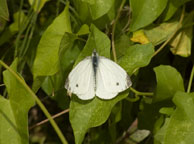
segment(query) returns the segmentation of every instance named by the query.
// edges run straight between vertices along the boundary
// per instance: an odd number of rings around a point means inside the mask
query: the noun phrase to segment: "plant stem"
[[[120,14],[124,5],[126,0],[122,0],[120,7],[119,6],[118,12],[112,27],[112,31],[111,42],[113,55],[114,61],[117,62],[117,60],[115,46],[114,42],[115,30],[117,22],[120,16]]]
[[[34,96],[34,98],[41,109],[48,119],[49,119],[51,124],[55,130],[60,139],[63,144],[67,144],[67,142],[61,131],[55,121],[54,121],[44,105],[43,104],[39,99],[29,87],[25,82],[25,81],[18,76],[15,71],[14,71],[7,65],[2,61],[0,59],[0,64],[4,67],[11,73],[15,76],[15,77],[24,87],[29,93],[33,98]]]
[[[194,65],[193,65],[190,77],[189,82],[187,89],[187,93],[190,93],[191,88],[192,84],[192,82],[194,74]]]
[[[49,121],[49,119],[46,119],[42,121],[38,123],[37,123],[34,125],[28,128],[30,129],[30,130],[45,123]],[[52,116],[53,119],[58,117],[70,111],[68,110],[70,109],[65,109],[67,110],[63,110],[63,111]]]
[[[140,92],[131,87],[130,86],[130,90],[137,95],[148,96],[153,96],[154,95],[153,92]]]

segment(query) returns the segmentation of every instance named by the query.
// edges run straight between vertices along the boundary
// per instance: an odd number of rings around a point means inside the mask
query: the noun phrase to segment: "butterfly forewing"
[[[91,57],[87,57],[76,66],[70,73],[68,77],[67,81],[65,85],[65,87],[68,91],[69,92],[76,94],[79,98],[85,100],[91,99],[95,96],[94,85],[95,87],[94,74],[92,65],[92,61]]]
[[[104,99],[110,99],[116,96],[118,93],[123,91],[130,87],[132,83],[131,82],[129,77],[125,70],[119,66],[119,65],[108,59],[100,56],[99,58],[99,62],[96,77],[96,95],[101,98]]]

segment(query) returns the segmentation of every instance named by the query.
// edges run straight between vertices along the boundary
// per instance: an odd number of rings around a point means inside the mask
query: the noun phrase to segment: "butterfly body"
[[[115,97],[118,93],[123,91],[130,87],[132,83],[131,82],[130,78],[124,69],[122,68],[117,64],[109,59],[102,56],[99,56],[97,52],[93,51],[92,56],[87,57],[79,63],[76,66],[70,73],[66,82],[65,87],[68,91],[69,93],[73,93],[77,95],[80,99],[84,100],[93,99],[95,95],[100,98],[103,99],[111,99]]]
[[[96,76],[97,69],[98,65],[98,59],[99,61],[98,56],[98,55],[96,51],[95,50],[92,54],[92,61],[94,73],[94,76]]]

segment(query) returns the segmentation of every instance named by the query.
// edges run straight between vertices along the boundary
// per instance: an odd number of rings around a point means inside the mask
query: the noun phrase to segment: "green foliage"
[[[152,23],[162,12],[166,6],[166,5],[168,1],[166,0],[156,0],[158,1],[152,0],[138,0],[140,1],[135,0],[131,0],[130,2],[132,11],[132,19],[133,17],[130,27],[131,31],[134,31],[146,26]]]
[[[193,99],[194,93],[190,93],[190,94],[178,91],[178,92],[175,93],[173,100],[176,106],[176,108],[171,115],[171,117],[170,118],[166,118],[166,121],[161,130],[156,133],[156,139],[165,144],[173,143],[177,143],[178,144],[183,142],[187,144],[188,143],[192,143],[194,142],[193,137],[194,127],[193,123],[194,119],[193,114],[192,115],[194,108],[194,97]]]
[[[47,0],[33,1],[34,0],[22,1],[13,1],[0,0],[0,111],[0,144],[15,143],[13,144],[41,143],[73,143],[79,144],[83,143],[102,144],[112,143],[135,144],[139,143],[144,144],[150,143],[157,144],[190,144],[194,143],[193,137],[194,127],[194,118],[193,114],[194,108],[193,77],[194,73],[193,62],[193,36],[194,8],[193,10],[194,1],[188,0],[149,0],[132,0],[128,1],[124,0],[74,0],[70,1],[64,0],[51,1]],[[86,57],[91,55],[94,49],[102,56],[116,61],[129,74],[132,81],[132,88],[118,94],[115,98],[108,100],[103,100],[96,97],[94,99],[85,101],[80,99],[74,94],[69,97],[64,86],[69,72],[81,61]],[[56,114],[63,110],[70,113],[55,119],[57,123],[54,122],[49,113]],[[46,118],[45,117],[49,119],[53,129],[47,123],[34,128],[30,127]],[[4,63],[10,65],[9,69]],[[38,106],[34,105],[36,100]]]
[[[112,107],[119,101],[127,96],[127,93],[123,93],[112,100],[107,101],[101,100],[97,98],[89,102],[83,102],[73,98],[70,104],[70,120],[73,128],[76,141],[77,144],[81,143],[84,137],[84,135],[89,128],[98,126],[105,122],[110,114]],[[136,69],[137,68],[145,66],[148,64],[154,51],[152,45],[150,44],[144,45],[146,46],[137,45],[130,47],[128,51],[127,52],[127,57],[122,57],[121,60],[120,65],[122,66],[130,73]],[[106,35],[105,35],[97,29],[92,25],[91,28],[91,33],[85,46],[78,60],[84,55],[84,57],[87,56],[89,50],[89,54],[91,54],[94,47],[100,53],[98,54],[108,57],[109,52],[110,48],[110,41]],[[126,62],[128,62],[129,67],[124,67],[126,66]],[[78,124],[77,121],[81,121]]]
[[[97,0],[89,1],[89,0],[87,1],[85,0],[85,2],[89,3],[89,9],[91,13],[92,18],[95,19],[96,19],[102,16],[107,13],[110,9],[114,1],[114,0],[101,1]]]
[[[2,106],[0,115],[1,119],[0,118],[1,128],[1,136],[0,136],[2,139],[0,140],[2,144],[9,143],[14,143],[19,144],[28,143],[28,112],[31,107],[35,104],[34,99],[24,88],[21,84],[10,72],[6,70],[3,74],[4,78],[4,83],[5,83],[8,94],[9,99],[8,100],[1,97],[1,106]],[[18,60],[16,59],[11,66],[12,69],[17,70],[16,65],[17,67],[17,62]]]
[[[124,67],[126,71],[130,74],[136,70],[141,67],[143,67],[149,64],[150,61],[154,52],[154,48],[152,44],[150,42],[149,44],[141,45],[137,44],[137,45],[130,46],[126,51],[125,56],[121,57],[120,61],[119,62],[120,65]]]
[[[5,20],[9,20],[9,13],[6,0],[0,0],[0,6],[1,4],[0,9],[0,18],[4,19]]]
[[[1,137],[0,142],[3,144],[10,143],[21,144],[21,138],[18,131],[17,130],[17,126],[13,113],[14,108],[13,110],[11,107],[10,100],[8,100],[4,98],[1,95],[0,97],[0,117],[1,115],[0,120],[0,135]]]
[[[48,75],[52,75],[58,71],[58,56],[59,46],[62,38],[65,32],[71,32],[71,27],[69,19],[68,6],[64,9],[64,10],[52,23],[47,29],[42,36],[38,46],[37,49],[36,57],[35,58],[33,68],[33,74],[35,77],[40,76]],[[49,57],[49,61],[47,60]],[[44,52],[47,51],[46,53]]]
[[[155,68],[154,70],[156,74],[157,82],[156,94],[155,95],[153,99],[154,102],[162,101],[167,99],[171,99],[176,91],[184,91],[184,87],[182,78],[179,72],[177,72],[177,70],[169,66],[166,66],[162,65],[160,66]]]

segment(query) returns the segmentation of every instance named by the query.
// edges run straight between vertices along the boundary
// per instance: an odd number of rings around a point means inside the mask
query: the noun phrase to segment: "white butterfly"
[[[92,54],[92,56],[87,57],[76,65],[76,66],[70,73],[68,77],[66,82],[65,87],[68,91],[69,94],[73,93],[77,95],[80,99],[84,100],[88,100],[94,98],[95,95],[100,98],[103,99],[111,99],[115,97],[118,93],[123,91],[130,87],[132,84],[130,78],[124,69],[122,68],[117,64],[109,59],[102,56],[99,56],[97,52],[94,50]]]

